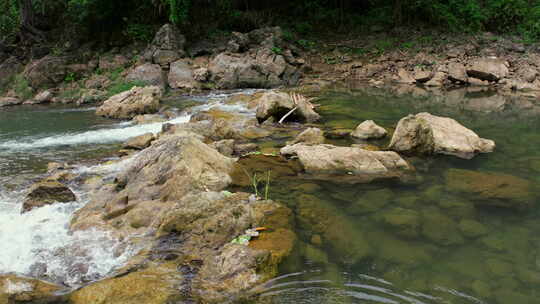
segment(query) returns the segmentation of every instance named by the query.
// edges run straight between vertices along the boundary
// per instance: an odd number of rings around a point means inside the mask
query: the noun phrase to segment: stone
[[[64,81],[67,72],[68,58],[66,57],[58,57],[49,55],[38,60],[33,61],[26,66],[23,73],[24,77],[32,88],[37,89],[47,87],[53,87]]]
[[[93,75],[87,80],[86,80],[84,84],[86,88],[91,89],[100,89],[105,88],[109,86],[111,81],[110,81],[108,77],[104,75]]]
[[[102,116],[113,118],[129,119],[141,114],[149,114],[157,112],[159,109],[160,103],[160,99],[162,95],[162,90],[156,86],[150,86],[146,87],[133,87],[131,90],[120,93],[111,97],[107,100],[96,110],[96,114]]]
[[[299,100],[300,104],[295,104],[291,95],[283,92],[273,91],[269,91],[264,93],[253,102],[257,102],[256,115],[259,122],[263,122],[273,116],[277,122],[286,114],[294,108],[298,106],[297,110],[290,115],[288,121],[294,120],[311,123],[320,119],[320,116],[308,105],[301,99]]]
[[[325,140],[323,133],[323,131],[317,128],[308,128],[295,137],[292,141],[286,143],[289,145],[300,143],[307,145],[312,145],[323,144]]]
[[[534,206],[536,197],[534,193],[533,186],[530,181],[510,175],[497,173],[486,172],[482,172],[460,169],[449,169],[445,174],[446,189],[452,192],[465,193],[474,197],[474,204],[481,206],[492,206],[519,209],[527,209]]]
[[[9,83],[18,73],[22,72],[24,68],[22,64],[19,60],[19,59],[14,56],[12,56],[2,62],[0,60],[0,88],[5,86],[9,84]],[[0,105],[1,107],[1,102]]]
[[[0,107],[16,105],[22,104],[23,102],[23,101],[17,98],[9,97],[0,97]]]
[[[333,129],[335,130],[326,131],[325,133],[325,137],[331,139],[341,139],[348,138],[351,134],[354,131],[350,129]]]
[[[387,211],[382,215],[383,221],[387,225],[393,228],[398,235],[406,237],[415,238],[419,236],[419,234],[421,223],[421,217],[419,212],[409,209],[397,207],[391,209]]]
[[[155,138],[153,134],[154,133],[147,133],[142,135],[134,137],[128,140],[123,146],[124,149],[129,149],[142,150],[150,146],[150,145]]]
[[[159,86],[163,84],[164,82],[161,67],[156,64],[145,63],[147,64],[140,65],[136,67],[129,72],[126,77],[126,81],[136,82],[140,82],[149,85],[154,85]]]
[[[400,120],[389,145],[389,149],[395,151],[408,153],[439,154],[452,155],[461,158],[470,159],[479,153],[488,153],[493,151],[495,147],[495,143],[491,140],[481,138],[471,130],[466,128],[453,119],[431,115],[425,112],[414,115],[410,115]]]
[[[467,219],[466,219],[459,221],[459,228],[462,234],[467,237],[470,238],[476,238],[485,235],[488,231],[486,227],[482,224],[476,221]]]
[[[404,160],[395,152],[371,151],[358,148],[343,147],[339,147],[331,145],[318,145],[310,146],[302,144],[296,144],[284,147],[280,151],[281,154],[287,156],[297,156],[304,169],[308,173],[323,179],[338,175],[345,177],[355,182],[370,182],[377,179],[401,179],[404,175],[412,170],[409,164]]]
[[[464,65],[460,63],[454,62],[452,62],[448,64],[448,79],[452,81],[452,82],[463,83],[468,83],[468,78],[466,69]]]
[[[428,81],[432,78],[433,74],[431,71],[425,69],[418,66],[416,66],[413,71],[413,79],[418,83],[424,83]]]
[[[412,77],[408,71],[402,68],[401,68],[399,69],[398,70],[397,81],[400,83],[409,84],[413,84],[416,82],[414,78]]]
[[[379,139],[384,137],[387,135],[387,131],[383,128],[379,126],[372,120],[366,120],[357,126],[355,130],[351,134],[352,137],[365,140],[372,139]]]
[[[43,181],[35,184],[31,187],[27,196],[26,197],[22,207],[22,212],[27,212],[33,209],[52,204],[59,202],[65,203],[68,202],[76,201],[76,196],[68,187],[61,183],[56,181]]]
[[[138,115],[134,117],[133,116],[132,122],[136,124],[146,124],[157,123],[161,123],[166,121],[166,119],[161,116],[157,114],[144,114],[142,115]]]
[[[210,146],[214,148],[219,152],[225,156],[230,157],[232,156],[235,151],[235,143],[234,139],[226,139],[219,141],[213,142]]]
[[[364,193],[348,208],[348,212],[352,214],[363,214],[375,212],[379,211],[390,203],[394,197],[394,195],[392,191],[388,189],[381,189],[379,190],[374,190],[368,191]]]
[[[45,90],[34,96],[33,101],[34,103],[38,104],[50,102],[52,100],[53,96],[52,92],[49,90]]]
[[[425,86],[430,87],[442,87],[444,84],[445,79],[447,78],[447,74],[446,73],[441,71],[437,71],[431,79],[425,83]]]
[[[100,70],[104,71],[117,70],[122,69],[129,65],[129,60],[124,56],[120,54],[119,54],[112,56],[114,55],[104,56],[100,57],[99,60],[98,66]]]
[[[169,64],[185,56],[185,47],[186,39],[175,25],[171,24],[165,24],[159,29],[154,38],[145,51],[143,56],[146,60],[162,66],[168,67]]]
[[[509,75],[508,63],[504,60],[493,58],[480,58],[472,63],[470,67],[467,70],[468,76],[482,80],[492,82],[496,82],[505,77]]]
[[[193,71],[191,65],[185,60],[178,60],[170,64],[170,70],[168,76],[168,83],[171,88],[176,89],[191,89],[197,87],[197,83],[194,78]]]
[[[193,71],[193,78],[197,81],[202,82],[206,82],[210,76],[210,73],[208,69],[206,68],[198,68]]]
[[[60,293],[63,288],[60,286],[49,283],[36,279],[28,278],[11,274],[0,275],[0,304],[17,303],[63,303],[65,299]]]
[[[518,70],[518,74],[521,75],[522,79],[523,79],[528,82],[531,83],[535,81],[538,74],[538,71],[534,68],[530,66],[525,66],[527,67],[522,67],[522,68]]]
[[[459,232],[457,224],[450,218],[444,215],[438,211],[427,210],[422,213],[423,217],[422,235],[428,239],[440,245],[446,246],[463,244],[464,240]]]

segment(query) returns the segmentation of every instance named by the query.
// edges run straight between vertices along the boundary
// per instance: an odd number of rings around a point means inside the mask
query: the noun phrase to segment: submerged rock
[[[358,125],[357,127],[351,134],[352,137],[360,139],[379,139],[384,137],[387,135],[387,131],[383,128],[375,124],[373,120],[367,120]]]
[[[479,153],[488,153],[493,151],[495,147],[495,143],[491,140],[481,138],[471,130],[466,128],[453,119],[436,116],[424,112],[414,115],[410,115],[400,120],[390,143],[389,149],[399,152],[433,154],[442,154],[451,155],[469,160]]]
[[[372,151],[351,147],[339,147],[331,145],[319,145],[309,146],[302,143],[283,147],[280,151],[282,155],[291,156],[297,156],[304,168],[306,172],[322,179],[331,178],[332,175],[342,175],[356,182],[370,182],[377,179],[392,179],[396,178],[401,179],[407,173],[412,171],[412,167],[395,152]]]
[[[308,128],[295,137],[292,141],[286,143],[289,145],[300,143],[307,145],[312,145],[323,144],[325,140],[322,130],[321,130],[317,128]]]
[[[159,110],[160,100],[162,93],[161,89],[156,86],[150,86],[146,87],[134,87],[130,90],[113,96],[107,100],[96,110],[96,114],[102,116],[114,118],[132,118],[140,114],[148,114],[157,112]]]
[[[519,209],[526,209],[535,205],[535,194],[531,182],[517,177],[505,174],[481,172],[459,169],[449,169],[445,175],[446,187],[449,191],[461,193],[466,193],[474,197],[474,204],[482,206],[492,206]]]
[[[55,181],[46,180],[33,185],[30,189],[28,194],[23,204],[22,212],[27,212],[33,209],[58,202],[71,202],[76,200],[76,196],[68,187],[63,184],[59,182]]]

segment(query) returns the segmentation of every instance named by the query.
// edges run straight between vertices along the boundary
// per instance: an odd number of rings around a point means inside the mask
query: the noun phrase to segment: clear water
[[[457,96],[398,94],[389,90],[369,89],[338,89],[319,94],[320,112],[325,120],[325,128],[353,128],[364,120],[370,119],[390,129],[394,128],[399,119],[409,114],[425,111],[454,118],[483,137],[495,140],[498,145],[494,153],[478,156],[472,160],[462,160],[452,157],[408,158],[415,164],[422,182],[412,185],[389,183],[350,185],[339,181],[327,182],[300,181],[284,177],[273,181],[270,196],[287,204],[295,213],[296,229],[300,240],[292,255],[281,267],[282,276],[270,283],[255,303],[513,303],[520,304],[540,302],[540,190],[540,102],[519,98],[503,98],[490,92],[454,92]],[[452,168],[512,175],[530,182],[535,206],[526,211],[474,206],[478,197],[471,194],[452,192],[446,186],[445,173]],[[460,225],[470,220],[485,226],[484,235],[466,237]],[[388,217],[405,214],[417,216],[414,228],[389,224]],[[350,145],[350,140],[336,140],[333,144]],[[387,139],[374,142],[383,148],[388,143]]]
[[[535,202],[539,201],[540,162],[540,103],[522,98],[503,99],[491,92],[451,92],[445,95],[427,93],[423,91],[401,94],[386,89],[339,89],[316,93],[325,128],[352,128],[367,118],[391,129],[404,115],[425,111],[454,118],[483,137],[495,140],[497,144],[496,152],[467,160],[448,157],[418,158],[409,159],[416,166],[422,182],[412,185],[385,183],[350,185],[337,180],[330,182],[316,182],[291,178],[273,181],[269,196],[286,204],[293,210],[299,242],[293,253],[282,265],[279,277],[271,281],[253,302],[258,303],[507,303],[537,303],[540,295],[540,214],[537,205],[526,211],[515,211],[508,209],[474,207],[477,198],[469,194],[447,191],[444,175],[451,168],[511,175],[530,182]],[[47,162],[60,160],[75,163],[108,155],[125,139],[149,130],[96,117],[91,109],[41,108],[14,107],[0,110],[0,243],[15,246],[0,248],[0,272],[11,271],[28,272],[26,260],[39,259],[40,253],[53,263],[71,260],[66,256],[54,259],[54,249],[79,239],[92,244],[106,244],[109,239],[97,232],[76,239],[67,231],[67,223],[74,209],[84,204],[84,193],[76,193],[83,199],[70,207],[41,208],[24,216],[19,215],[22,192],[28,182],[43,173]],[[95,272],[101,274],[123,262],[108,251],[86,254]],[[416,233],[390,225],[385,220],[386,216],[406,214],[412,212],[419,218]],[[465,220],[473,220],[485,227],[486,233],[477,237],[466,237],[458,225]],[[370,207],[368,212],[357,212],[358,201]],[[335,140],[334,144],[351,145],[350,140]],[[104,175],[102,166],[80,170],[97,170]],[[387,139],[373,143],[384,147]],[[70,267],[61,266],[56,271],[66,271]]]

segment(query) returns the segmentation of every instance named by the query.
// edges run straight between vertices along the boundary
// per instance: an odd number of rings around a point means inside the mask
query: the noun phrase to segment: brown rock
[[[140,82],[144,83],[148,85],[162,85],[164,82],[162,74],[162,71],[160,66],[156,64],[151,64],[147,63],[136,67],[130,71],[126,77],[126,81]]]
[[[19,99],[11,97],[0,97],[0,107],[15,105],[18,105],[23,103],[23,101]]]
[[[509,74],[508,63],[504,60],[493,58],[481,58],[472,63],[472,64],[467,70],[468,76],[473,77],[478,79],[492,82],[496,82],[505,77]]]
[[[365,139],[363,140],[372,139],[379,139],[384,137],[387,135],[387,131],[383,128],[374,123],[375,122],[371,120],[367,120],[358,125],[356,129],[351,133],[351,136],[360,139]]]
[[[43,181],[33,185],[30,189],[28,194],[23,204],[22,212],[27,212],[33,209],[58,202],[67,202],[76,201],[76,198],[74,194],[68,187],[61,183],[56,181]]]
[[[289,145],[292,145],[297,143],[301,143],[307,145],[312,145],[323,144],[325,140],[322,130],[321,130],[317,128],[308,128],[296,136],[292,141],[286,143]]]
[[[168,76],[168,82],[170,87],[174,89],[181,88],[189,89],[193,88],[197,86],[197,82],[195,81],[191,65],[189,63],[187,60],[179,60],[170,64],[170,70]]]
[[[148,133],[132,138],[126,142],[123,146],[123,148],[128,149],[142,150],[150,146],[150,145],[155,138],[153,134],[154,133]]]
[[[131,90],[123,92],[113,96],[104,102],[96,111],[97,115],[115,118],[132,118],[140,114],[156,113],[159,110],[160,100],[162,93],[161,89],[156,86],[149,86],[147,87],[133,87]]]

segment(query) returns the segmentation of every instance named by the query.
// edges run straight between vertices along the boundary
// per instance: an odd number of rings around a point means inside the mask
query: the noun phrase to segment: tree
[[[20,16],[20,34],[22,39],[28,39],[33,42],[41,42],[45,40],[45,36],[43,32],[39,30],[35,27],[35,16],[34,5],[33,0],[19,0]]]

